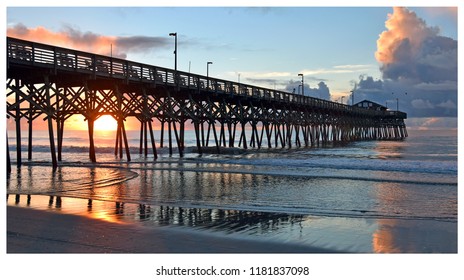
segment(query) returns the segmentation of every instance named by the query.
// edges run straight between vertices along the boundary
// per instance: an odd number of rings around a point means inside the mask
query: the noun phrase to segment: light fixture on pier
[[[301,78],[302,80],[301,79],[302,94],[304,97],[304,75],[300,73],[300,74],[297,75],[302,77]]]
[[[397,96],[396,101],[396,111],[399,111],[399,99]],[[393,93],[392,91],[392,95],[395,95],[394,91]],[[407,95],[407,92],[405,92],[405,95]]]
[[[207,64],[207,77],[208,89],[209,87],[209,65],[214,63],[210,61],[208,61]]]
[[[175,38],[175,48],[174,52],[175,56],[175,70],[177,73],[177,32],[175,33],[169,33],[169,36],[174,36]]]
[[[209,65],[214,63],[210,61],[208,61],[207,64],[207,79],[209,76]]]

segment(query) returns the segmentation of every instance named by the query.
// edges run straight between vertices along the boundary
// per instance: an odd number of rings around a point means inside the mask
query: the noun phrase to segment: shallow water
[[[377,253],[398,253],[403,252],[420,253],[457,253],[456,223],[430,220],[406,219],[390,219],[330,217],[279,213],[178,207],[115,202],[54,196],[32,195],[9,195],[7,201],[9,206],[24,207],[67,214],[79,215],[114,223],[140,223],[146,226],[167,227],[192,231],[201,231],[212,235],[231,236],[238,238],[266,240],[272,242],[315,247],[328,252]]]
[[[166,149],[159,149],[161,154],[158,160],[133,153],[131,163],[113,156],[111,147],[103,146],[97,155],[98,164],[90,164],[84,145],[86,138],[75,133],[72,137],[73,146],[68,145],[56,172],[52,172],[45,147],[38,139],[33,161],[24,160],[23,167],[13,169],[7,180],[8,204],[36,208],[102,217],[110,221],[141,222],[148,226],[169,226],[237,236],[266,238],[270,240],[315,246],[335,250],[353,252],[457,252],[457,147],[455,131],[435,132],[414,131],[405,141],[372,141],[351,143],[342,147],[307,149],[275,149],[238,151],[234,149],[228,154],[188,154],[183,158],[168,155]],[[28,206],[26,194],[32,195]],[[15,194],[22,194],[18,203]],[[9,153],[14,156],[14,146]],[[54,197],[50,208],[50,197]],[[9,139],[10,146],[15,139]]]

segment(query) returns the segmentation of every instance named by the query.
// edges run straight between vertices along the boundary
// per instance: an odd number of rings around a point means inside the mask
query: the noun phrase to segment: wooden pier
[[[212,138],[218,153],[221,147],[239,147],[245,149],[308,147],[324,145],[330,143],[367,140],[400,140],[408,136],[404,120],[408,116],[402,111],[375,110],[342,104],[316,98],[224,80],[96,54],[7,37],[7,117],[14,119],[16,124],[17,165],[21,166],[21,118],[28,121],[28,159],[32,159],[33,123],[38,117],[47,121],[50,141],[51,158],[54,169],[61,160],[65,122],[72,116],[78,114],[84,116],[88,124],[89,144],[89,157],[92,162],[97,162],[94,141],[94,122],[103,115],[110,115],[119,123],[115,137],[115,154],[131,160],[126,129],[124,123],[128,118],[136,118],[140,123],[140,153],[147,155],[150,147],[155,160],[158,156],[156,146],[163,147],[166,140],[171,156],[175,145],[181,157],[185,151],[184,136],[187,124],[194,127],[197,151],[201,154]],[[160,139],[154,139],[153,122],[159,122],[161,129]]]

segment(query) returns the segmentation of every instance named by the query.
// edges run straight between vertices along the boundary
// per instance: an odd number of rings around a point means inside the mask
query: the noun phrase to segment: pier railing
[[[7,37],[7,69],[11,63],[44,68],[55,70],[90,74],[95,76],[126,80],[132,82],[149,83],[155,86],[162,85],[194,90],[203,93],[208,93],[238,98],[243,97],[264,101],[303,106],[308,106],[315,109],[338,111],[374,117],[406,118],[406,113],[398,111],[377,111],[348,105],[313,97],[300,95],[279,90],[265,88],[257,86],[209,77],[152,65],[86,52]]]

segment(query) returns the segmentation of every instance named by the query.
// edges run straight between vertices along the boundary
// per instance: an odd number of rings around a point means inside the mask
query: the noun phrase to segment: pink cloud
[[[7,29],[7,36],[32,41],[59,46],[67,48],[71,48],[106,55],[111,53],[111,45],[116,45],[116,38],[114,37],[95,34],[90,32],[84,33],[68,28],[64,31],[60,32],[54,32],[42,27],[29,28],[21,24],[19,24]]]
[[[65,26],[62,31],[55,32],[43,27],[28,28],[21,23],[7,29],[7,36],[32,41],[90,52],[109,56],[111,52],[113,56],[125,59],[128,53],[146,52],[158,48],[165,48],[169,46],[168,38],[162,37],[134,36],[123,37],[109,36],[98,34],[91,32],[84,32],[68,26]]]
[[[398,61],[401,57],[397,55],[397,50],[406,39],[410,46],[410,55],[415,55],[426,38],[430,36],[435,36],[439,33],[439,28],[433,28],[426,25],[425,21],[420,18],[413,12],[401,7],[395,7],[393,14],[389,14],[385,25],[388,30],[381,33],[377,42],[377,51],[375,54],[377,60],[382,63],[392,63]]]

